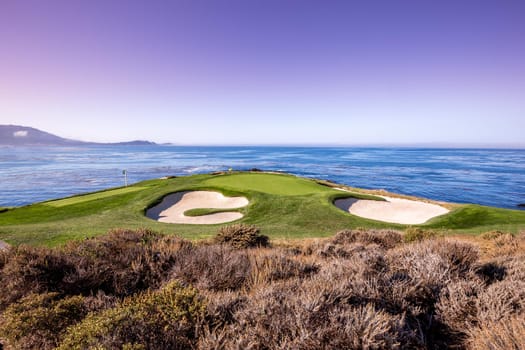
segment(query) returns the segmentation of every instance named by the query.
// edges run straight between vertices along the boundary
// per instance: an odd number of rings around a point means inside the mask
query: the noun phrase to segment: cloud
[[[13,134],[14,137],[27,137],[28,133],[28,131],[15,131]]]

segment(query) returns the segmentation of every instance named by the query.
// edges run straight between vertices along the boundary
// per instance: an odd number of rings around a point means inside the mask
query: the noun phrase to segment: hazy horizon
[[[156,142],[159,146],[201,147],[289,147],[295,147],[299,148],[303,147],[336,148],[340,147],[371,148],[424,148],[463,149],[525,149],[525,143],[473,143],[438,143],[434,142],[422,143],[348,143],[344,144],[328,143],[307,143],[303,144],[295,143],[285,143],[281,144],[273,143],[251,143],[237,144],[233,143],[227,144],[219,144],[189,143],[185,144],[174,142],[166,142],[162,143]],[[115,142],[128,141],[156,141],[143,138],[134,140],[120,140]],[[74,140],[86,142],[96,142],[89,139],[74,139]],[[17,125],[23,127],[32,127],[28,125]],[[49,132],[53,135],[61,137],[60,135]],[[41,131],[48,132],[50,130],[41,130],[36,128]],[[11,124],[10,126],[15,126]]]
[[[0,77],[0,123],[30,126],[66,138],[99,142],[115,142],[139,139],[183,145],[395,146],[476,147],[525,148],[525,18],[525,1],[447,1],[429,3],[413,0],[399,0],[386,2],[312,1],[161,1],[153,2],[124,0],[77,2],[54,0],[47,2],[6,0],[0,6]]]

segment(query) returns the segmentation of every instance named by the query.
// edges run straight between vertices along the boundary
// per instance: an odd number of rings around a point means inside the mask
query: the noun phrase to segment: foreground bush
[[[57,293],[47,293],[38,295],[30,294],[19,301],[9,306],[3,314],[3,321],[0,326],[0,335],[7,340],[6,346],[13,349],[51,349],[57,346],[59,338],[64,332],[67,327],[83,319],[87,313],[87,309],[84,303],[84,298],[80,296],[68,297],[60,300]]]
[[[205,309],[205,305],[194,288],[183,287],[177,282],[171,282],[160,290],[152,292],[145,292],[133,297],[126,298],[123,302],[116,306],[100,313],[93,313],[87,316],[85,320],[69,329],[58,349],[66,350],[95,348],[100,349],[190,349],[196,341],[196,324],[203,315]]]
[[[39,293],[56,292],[63,296],[70,295],[96,295],[100,290],[106,294],[122,297],[150,288],[157,288],[167,276],[181,251],[191,249],[192,244],[175,237],[166,236],[147,230],[113,230],[108,235],[71,243],[60,249],[37,248],[22,246],[11,249],[4,254],[5,263],[0,272],[0,284],[2,288],[0,295],[0,311],[10,304],[31,293]]]
[[[51,349],[58,345],[60,349],[379,349],[519,349],[525,342],[522,324],[525,313],[525,256],[521,248],[521,238],[511,238],[519,246],[510,252],[508,243],[498,244],[504,233],[482,241],[481,250],[474,244],[441,238],[431,238],[405,243],[400,232],[380,230],[344,230],[329,239],[301,242],[296,246],[265,248],[242,248],[228,244],[195,244],[170,236],[165,236],[148,231],[115,230],[106,236],[74,243],[59,249],[19,247],[5,252],[0,269],[0,281],[2,285],[0,317],[0,341],[7,349]],[[489,255],[485,249],[490,244],[494,245]]]
[[[244,287],[250,275],[251,267],[251,262],[248,256],[247,252],[220,245],[213,246],[203,246],[190,250],[184,256],[179,256],[171,271],[170,277],[178,279],[190,284],[200,289],[219,290],[237,290]]]
[[[470,329],[467,347],[470,350],[520,350],[524,348],[525,344],[525,317],[522,315],[516,316],[497,322],[489,323],[484,325],[479,328]]]
[[[359,229],[355,230],[344,230],[337,233],[331,243],[342,245],[344,244],[361,243],[366,245],[371,244],[376,244],[385,249],[391,249],[403,242],[403,236],[399,232],[390,230]]]
[[[243,224],[235,224],[233,225],[225,226],[220,228],[219,232],[215,238],[215,242],[221,244],[227,244],[235,248],[265,247],[269,245],[269,241],[268,237],[260,234],[260,230],[256,226]]]
[[[398,337],[403,326],[403,318],[390,315],[369,304],[364,306],[352,307],[334,307],[329,310],[310,310],[298,301],[281,305],[274,295],[264,295],[268,298],[266,303],[257,299],[256,304],[248,306],[246,310],[238,312],[241,322],[232,324],[212,331],[208,330],[199,340],[198,349],[295,349],[310,350],[319,349],[401,349],[401,343]],[[256,307],[260,302],[263,309]],[[264,314],[260,310],[266,310]]]
[[[408,243],[413,242],[421,241],[427,239],[435,238],[440,236],[441,235],[437,232],[433,230],[424,229],[420,228],[410,227],[409,228],[405,230],[404,240]]]

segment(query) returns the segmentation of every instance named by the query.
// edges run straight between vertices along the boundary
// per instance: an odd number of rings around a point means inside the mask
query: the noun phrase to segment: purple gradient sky
[[[181,144],[405,144],[428,143],[444,144],[525,145],[525,1],[499,0],[314,1],[302,0],[171,1],[91,0],[1,0],[0,5],[0,124],[18,124],[36,127],[65,137],[97,141],[119,141],[139,138]]]

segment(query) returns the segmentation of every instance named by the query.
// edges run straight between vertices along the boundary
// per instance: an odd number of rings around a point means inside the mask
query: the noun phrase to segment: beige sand
[[[378,196],[386,199],[386,201],[364,200],[352,198],[338,199],[334,203],[337,207],[354,215],[375,220],[393,223],[406,224],[421,224],[434,217],[448,213],[449,210],[441,206],[434,204],[419,201],[383,196]]]
[[[0,250],[7,250],[5,249],[9,248],[9,244],[5,242],[0,240]]]
[[[214,224],[230,222],[244,217],[241,213],[237,212],[214,213],[212,214],[193,217],[184,215],[185,212],[191,209],[204,208],[232,209],[246,206],[250,202],[244,197],[226,197],[220,193],[208,191],[185,191],[171,194],[163,198],[162,202],[156,206],[149,209],[146,214],[148,218],[167,223],[190,224]]]

